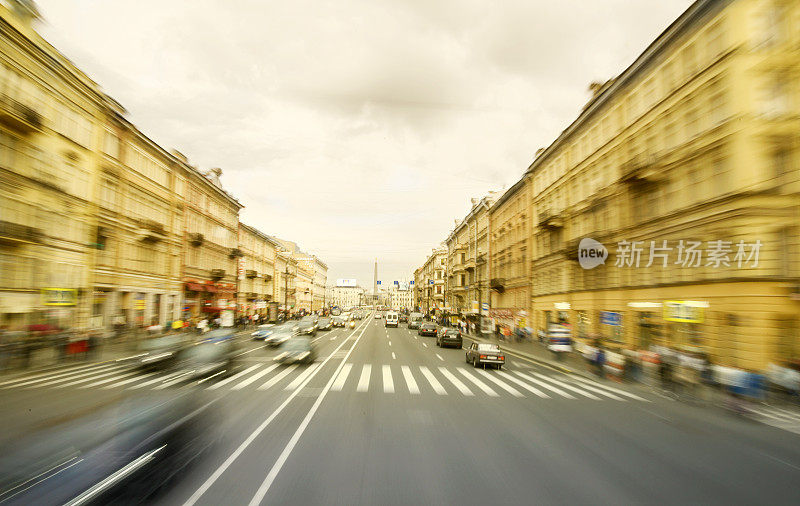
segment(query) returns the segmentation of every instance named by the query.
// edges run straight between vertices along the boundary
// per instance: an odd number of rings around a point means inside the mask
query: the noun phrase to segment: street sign
[[[489,309],[489,303],[484,302],[483,304],[482,302],[482,310],[484,311],[488,311]]]
[[[600,320],[602,324],[614,326],[619,326],[621,323],[621,313],[617,312],[600,311]]]
[[[381,285],[381,281],[379,279],[377,282],[377,285]]]
[[[409,282],[410,285],[414,285],[416,283],[412,280],[410,281]]]
[[[432,285],[434,284],[434,280],[430,279],[432,280],[429,280],[429,284]]]
[[[77,303],[77,289],[71,289],[49,288],[44,288],[41,293],[42,297],[43,305],[50,306],[75,306]]]
[[[399,285],[399,281],[397,280],[395,280],[394,283],[394,285]]]

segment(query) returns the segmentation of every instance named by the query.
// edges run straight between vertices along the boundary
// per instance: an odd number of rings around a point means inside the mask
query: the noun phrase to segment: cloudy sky
[[[329,263],[329,279],[356,277],[363,286],[371,286],[373,259],[379,258],[380,280],[407,279],[469,209],[471,198],[515,184],[538,148],[546,146],[572,121],[588,98],[588,83],[617,75],[692,2],[685,0],[330,0],[274,2],[251,0],[37,0],[44,19],[39,31],[129,110],[129,118],[163,147],[179,149],[201,168],[222,167],[224,186],[246,206],[240,218],[265,232],[292,240]]]

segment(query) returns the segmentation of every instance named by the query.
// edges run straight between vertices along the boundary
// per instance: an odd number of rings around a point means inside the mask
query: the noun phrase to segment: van
[[[409,315],[408,322],[408,329],[419,329],[419,327],[423,322],[423,314],[415,312]]]
[[[386,314],[385,321],[385,327],[398,327],[399,317],[398,313],[394,312],[390,312]]]
[[[572,342],[570,329],[562,326],[552,326],[547,330],[548,348],[549,350],[555,353],[570,352],[572,351]]]

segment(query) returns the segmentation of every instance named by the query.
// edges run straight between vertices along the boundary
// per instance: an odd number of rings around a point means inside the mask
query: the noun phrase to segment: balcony
[[[166,238],[166,233],[164,225],[162,223],[151,220],[139,220],[138,224],[139,228],[138,233],[139,240],[150,242],[158,242]]]
[[[263,277],[265,283],[268,282],[272,281],[273,277],[273,276],[268,274],[264,274]]]
[[[623,164],[620,169],[620,176],[619,181],[625,183],[631,184],[651,182],[657,180],[658,172],[656,166],[658,160],[656,156],[651,154],[644,154],[635,156]]]
[[[41,130],[42,125],[42,118],[40,114],[30,107],[4,94],[0,94],[0,122],[19,133],[24,135]]]
[[[258,276],[258,272],[255,270],[246,270],[245,276],[249,279],[257,278]]]
[[[225,274],[225,270],[223,269],[212,269],[210,272],[210,277],[215,280],[218,280],[224,278]]]
[[[0,243],[7,244],[12,244],[33,243],[37,244],[42,242],[42,234],[40,229],[16,223],[5,221],[0,221]]]
[[[238,248],[234,248],[230,251],[229,256],[229,258],[232,259],[240,258],[244,256],[244,254],[242,250]]]
[[[490,289],[497,291],[499,293],[503,293],[505,289],[506,280],[503,278],[492,278],[490,281]]]
[[[564,257],[568,260],[573,261],[578,261],[578,250],[580,239],[577,238],[567,241],[563,250]]]
[[[472,258],[465,260],[465,261],[463,265],[465,270],[470,271],[474,271],[476,267],[476,260],[473,258]]]
[[[204,235],[200,233],[190,233],[189,236],[189,242],[192,246],[197,247],[201,246],[204,242]]]
[[[540,227],[553,229],[557,228],[561,228],[564,226],[563,219],[559,214],[554,213],[549,210],[546,210],[539,212],[538,219]]]

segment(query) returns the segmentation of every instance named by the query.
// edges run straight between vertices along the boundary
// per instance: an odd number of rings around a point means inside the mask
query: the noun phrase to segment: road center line
[[[436,354],[436,357],[442,361],[444,361],[444,359],[438,354]]]

